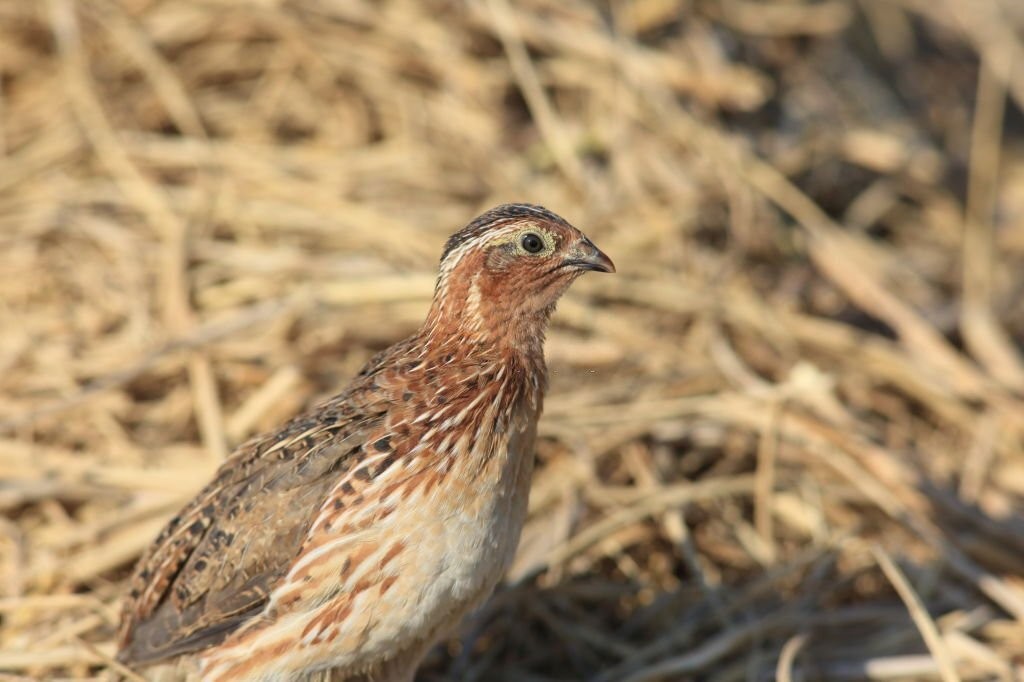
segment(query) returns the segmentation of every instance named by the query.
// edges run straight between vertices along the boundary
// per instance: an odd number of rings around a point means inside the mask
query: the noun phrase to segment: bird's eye
[[[544,247],[544,242],[539,236],[533,233],[526,233],[521,238],[520,242],[523,249],[527,252],[533,254],[541,252]]]

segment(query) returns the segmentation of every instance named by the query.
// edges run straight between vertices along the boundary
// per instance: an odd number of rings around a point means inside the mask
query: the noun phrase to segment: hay
[[[111,671],[117,604],[130,563],[235,444],[341,386],[371,354],[413,330],[426,310],[437,256],[445,236],[482,208],[511,199],[546,204],[586,230],[616,261],[620,275],[583,278],[560,307],[548,345],[552,379],[528,527],[510,581],[458,638],[430,654],[421,680],[894,679],[1016,679],[1024,675],[1024,304],[1024,69],[1024,12],[1010,1],[634,2],[185,2],[177,0],[53,0],[0,3],[0,668],[12,678],[95,678]]]

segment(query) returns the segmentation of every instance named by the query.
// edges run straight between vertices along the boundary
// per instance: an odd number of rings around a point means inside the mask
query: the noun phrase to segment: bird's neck
[[[425,352],[429,354],[448,354],[452,353],[478,361],[507,359],[524,368],[546,374],[543,351],[548,314],[542,317],[522,316],[499,317],[476,325],[460,317],[429,316],[419,336]]]
[[[414,354],[420,359],[415,368],[430,372],[431,368],[448,367],[453,373],[474,377],[491,377],[484,380],[494,392],[535,419],[540,413],[548,382],[548,375],[543,351],[544,333],[550,312],[537,316],[513,316],[494,319],[486,318],[481,322],[466,317],[467,311],[464,306],[449,307],[436,301],[414,343]]]
[[[479,348],[484,352],[518,357],[527,366],[537,365],[543,369],[543,349],[546,331],[554,305],[535,310],[521,304],[521,292],[511,292],[506,296],[483,295],[479,287],[473,281],[460,284],[448,284],[443,282],[439,285],[423,328],[424,342],[433,346],[458,346]]]

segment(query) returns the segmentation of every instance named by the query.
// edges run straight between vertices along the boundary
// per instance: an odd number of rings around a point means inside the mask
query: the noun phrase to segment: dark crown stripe
[[[569,226],[568,222],[556,214],[541,206],[522,203],[513,203],[498,206],[480,215],[448,239],[445,245],[441,259],[445,260],[451,251],[497,227],[510,222],[527,218],[532,218],[563,225]]]

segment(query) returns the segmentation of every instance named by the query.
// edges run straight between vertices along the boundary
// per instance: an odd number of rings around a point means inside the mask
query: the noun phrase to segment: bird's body
[[[345,391],[274,432],[243,445],[220,469],[215,478],[165,529],[139,563],[122,616],[120,660],[134,666],[168,663],[203,680],[289,680],[327,669],[342,680],[410,680],[426,651],[490,594],[513,557],[525,516],[534,456],[534,440],[546,382],[542,333],[559,294],[585,269],[613,270],[610,261],[565,221],[540,208],[513,204],[486,213],[448,241],[431,312],[419,333],[374,357]],[[544,268],[534,238],[543,243]]]

